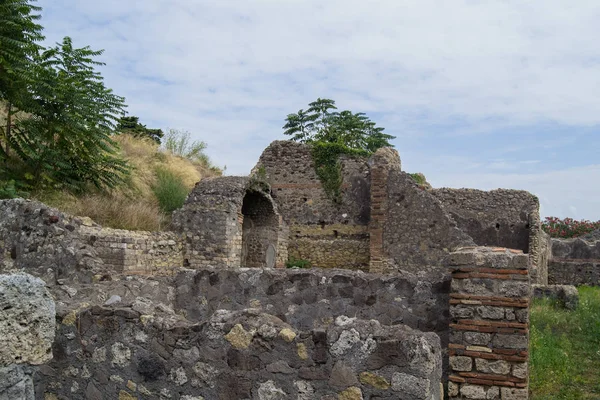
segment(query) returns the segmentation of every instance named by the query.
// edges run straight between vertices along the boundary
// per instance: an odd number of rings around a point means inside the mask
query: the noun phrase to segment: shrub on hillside
[[[596,230],[600,229],[600,221],[593,222],[586,220],[577,220],[570,218],[561,219],[556,217],[546,217],[542,223],[542,227],[544,231],[554,238],[572,238],[581,236],[592,232]]]
[[[168,169],[159,166],[156,170],[156,176],[157,180],[152,188],[162,211],[170,213],[177,209],[182,207],[189,193],[189,190],[186,186],[181,178]]]

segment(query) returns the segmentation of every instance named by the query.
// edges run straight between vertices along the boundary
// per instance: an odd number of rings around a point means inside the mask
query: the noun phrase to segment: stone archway
[[[247,191],[243,199],[242,212],[243,216],[242,235],[242,245],[241,266],[246,267],[271,268],[275,267],[276,259],[276,251],[278,243],[279,218],[271,199],[264,194],[258,191]]]

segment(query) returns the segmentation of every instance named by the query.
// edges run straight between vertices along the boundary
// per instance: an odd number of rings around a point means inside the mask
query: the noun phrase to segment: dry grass
[[[69,214],[89,217],[101,225],[118,229],[153,231],[163,230],[169,221],[169,216],[160,210],[156,201],[149,201],[145,199],[127,197],[121,193],[116,192],[109,194],[88,194],[78,197],[69,194],[43,198],[43,201]]]
[[[157,144],[151,141],[137,138],[127,135],[119,135],[114,138],[120,146],[122,155],[130,164],[133,168],[128,185],[106,193],[91,192],[80,196],[76,196],[66,193],[50,193],[38,194],[37,198],[50,205],[58,208],[70,214],[89,217],[103,226],[121,229],[156,231],[164,229],[170,221],[170,214],[161,211],[154,189],[157,183],[157,171],[166,170],[170,172],[180,180],[189,192],[201,178],[218,175],[215,171],[205,169],[185,159],[160,150]]]

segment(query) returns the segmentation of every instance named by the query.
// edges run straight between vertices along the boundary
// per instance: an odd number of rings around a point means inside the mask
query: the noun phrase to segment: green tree
[[[116,129],[120,133],[126,133],[138,137],[149,138],[159,144],[161,144],[161,140],[164,135],[163,131],[160,129],[155,129],[147,128],[146,125],[139,123],[139,117],[133,116],[125,116],[120,119]]]
[[[315,101],[310,103],[306,112],[301,109],[298,113],[288,115],[284,127],[284,134],[291,136],[291,140],[303,143],[334,143],[351,149],[372,153],[382,147],[391,147],[390,141],[396,137],[383,133],[384,128],[378,126],[363,113],[356,113],[346,110],[340,112],[332,111],[337,109],[333,100],[319,98]]]
[[[30,175],[36,189],[47,184],[77,190],[83,189],[89,182],[97,187],[113,187],[122,182],[130,168],[118,155],[116,143],[110,138],[117,122],[124,113],[124,99],[105,87],[102,76],[94,68],[104,64],[94,60],[104,51],[94,51],[88,47],[74,48],[70,37],[65,37],[63,42],[41,53],[35,60],[29,89],[34,101],[31,108],[32,117],[19,122],[15,127],[15,134],[10,137],[10,143],[24,164],[31,168]]]
[[[36,0],[0,0],[0,94],[1,106],[5,107],[6,113],[6,123],[0,126],[0,158],[7,158],[9,154],[9,143],[13,126],[13,114],[20,109],[25,111],[31,99],[28,95],[27,85],[31,78],[30,74],[32,67],[33,59],[42,47],[37,43],[44,39],[41,33],[43,28],[37,22],[41,17],[36,13],[42,9],[32,4]]]

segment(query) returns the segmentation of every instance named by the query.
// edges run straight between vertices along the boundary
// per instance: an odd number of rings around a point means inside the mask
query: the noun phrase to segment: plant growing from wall
[[[337,112],[334,100],[317,98],[317,100],[309,104],[307,111],[301,109],[297,113],[287,115],[283,134],[291,136],[291,140],[312,145],[312,154],[315,165],[315,169],[326,193],[336,203],[341,202],[341,188],[342,182],[341,167],[339,160],[340,155],[361,156],[368,156],[383,147],[392,147],[389,141],[396,137],[383,133],[384,128],[378,126],[363,113],[354,113],[348,110]]]
[[[297,259],[293,257],[290,257],[288,261],[286,263],[286,268],[297,268],[295,269],[311,268],[311,264],[310,261],[303,259]]]
[[[341,189],[342,185],[342,169],[339,159],[341,155],[362,156],[369,156],[369,151],[352,149],[339,143],[316,142],[312,144],[312,155],[315,166],[315,170],[327,195],[336,203],[341,203],[342,197]]]

